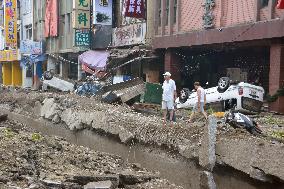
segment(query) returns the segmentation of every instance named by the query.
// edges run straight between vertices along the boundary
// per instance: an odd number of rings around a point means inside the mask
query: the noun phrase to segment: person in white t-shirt
[[[171,79],[171,74],[168,72],[167,72],[163,74],[164,78],[165,79],[162,87],[163,91],[162,100],[162,107],[164,120],[164,124],[165,124],[167,116],[167,113],[169,110],[170,114],[170,120],[172,123],[174,111],[174,101],[175,101],[177,96],[176,91],[176,86],[175,81]]]
[[[204,107],[206,103],[206,95],[205,91],[201,86],[199,82],[195,82],[194,85],[195,89],[197,93],[196,102],[191,115],[190,118],[189,122],[192,122],[193,116],[194,118],[195,113],[200,112],[203,114],[207,121],[207,116],[208,118],[206,111],[205,113]]]

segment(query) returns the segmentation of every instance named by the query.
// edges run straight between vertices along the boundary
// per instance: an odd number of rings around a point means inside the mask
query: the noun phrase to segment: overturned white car
[[[256,113],[260,112],[263,102],[264,90],[262,87],[243,82],[233,82],[227,77],[222,77],[219,81],[217,87],[213,87],[211,88],[205,89],[206,95],[206,105],[217,105],[223,111],[227,110],[235,106],[235,109],[239,111],[251,113]],[[180,93],[180,97],[176,100],[177,108],[190,108],[194,106],[196,102],[197,94],[196,92],[191,92],[189,89],[183,88]]]

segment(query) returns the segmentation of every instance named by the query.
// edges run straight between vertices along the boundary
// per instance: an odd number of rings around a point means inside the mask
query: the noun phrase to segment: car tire
[[[224,92],[229,88],[230,84],[230,79],[227,77],[223,77],[219,79],[218,84],[218,89],[217,87],[218,92],[222,93]]]
[[[185,88],[184,88],[180,91],[180,95],[179,100],[181,103],[185,103],[187,100],[189,96],[189,89]]]

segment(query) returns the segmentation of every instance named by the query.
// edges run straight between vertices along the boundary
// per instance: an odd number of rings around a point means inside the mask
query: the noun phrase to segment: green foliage
[[[267,97],[266,96],[268,102],[275,102],[278,98],[280,96],[284,96],[284,87],[281,88],[280,87],[274,95],[272,95],[268,94]]]
[[[207,111],[208,114],[211,115],[215,113],[214,109],[211,107],[209,107]]]
[[[38,133],[33,133],[32,136],[32,138],[31,138],[33,142],[36,142],[41,140],[42,138],[42,136]]]
[[[283,140],[284,138],[284,131],[273,131],[271,135],[272,137]]]
[[[5,129],[4,130],[4,135],[6,138],[10,138],[14,137],[15,133],[13,132],[11,128],[7,128]]]
[[[265,123],[272,125],[279,125],[284,124],[284,121],[276,118],[270,115],[269,116],[265,116],[264,119],[265,119]]]

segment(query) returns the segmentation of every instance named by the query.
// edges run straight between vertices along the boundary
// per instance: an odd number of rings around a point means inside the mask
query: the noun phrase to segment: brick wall
[[[279,88],[284,86],[284,46],[281,44],[274,44],[271,46],[270,53],[270,65],[269,84],[269,94],[271,94],[272,95],[276,93]],[[270,104],[270,110],[284,113],[284,97],[280,97],[276,102]]]
[[[169,71],[172,75],[172,78],[176,81],[180,81],[181,77],[180,72],[180,58],[173,49],[169,49],[167,51],[166,49],[164,64],[165,68],[165,72]]]
[[[216,0],[216,4],[214,10],[214,16],[215,16],[214,20],[216,28],[223,27],[227,27],[246,23],[254,21],[254,10],[255,4],[254,0]],[[204,14],[204,7],[201,5],[204,4],[204,0],[181,0],[181,7],[180,30],[182,32],[186,32],[198,30],[203,29],[203,22],[202,18]]]

